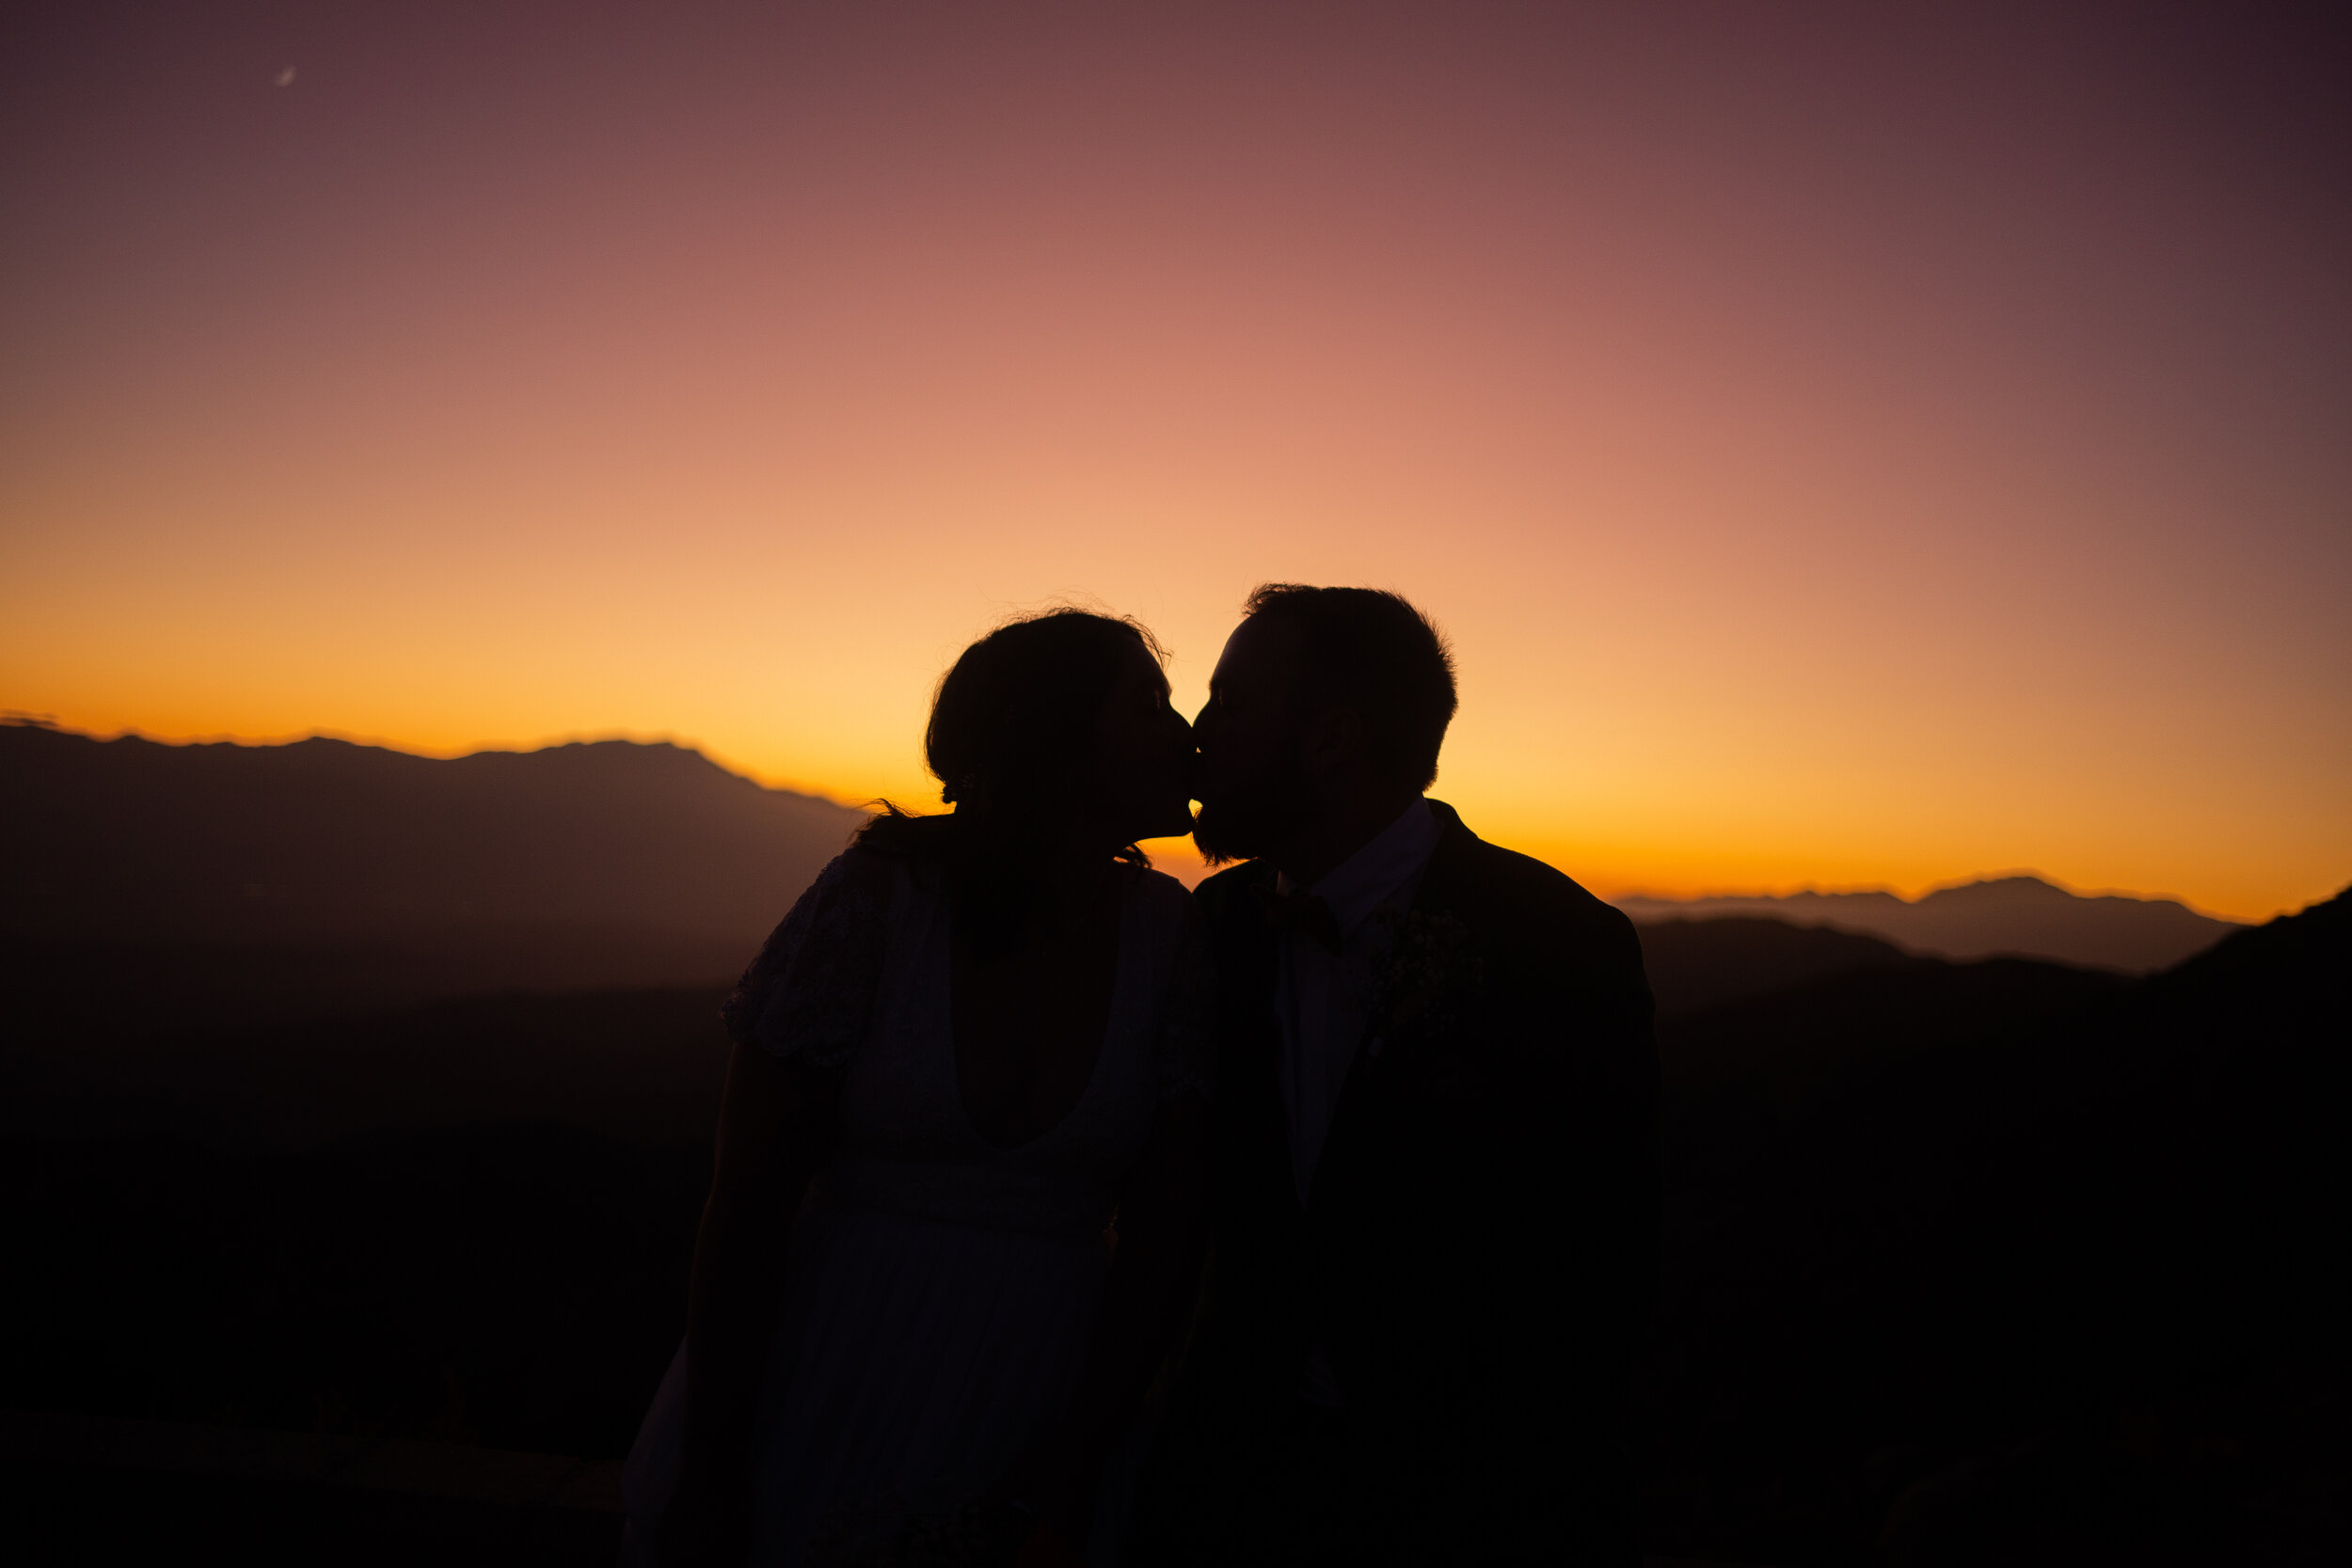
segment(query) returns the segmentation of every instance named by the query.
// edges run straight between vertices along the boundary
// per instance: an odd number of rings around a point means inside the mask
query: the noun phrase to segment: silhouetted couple
[[[1624,1387],[1648,1300],[1657,1217],[1650,1001],[1629,922],[1549,866],[1478,840],[1449,807],[1424,798],[1456,700],[1450,654],[1428,621],[1393,594],[1275,585],[1253,594],[1194,727],[1173,710],[1157,644],[1135,623],[1067,610],[1010,623],[964,651],[937,691],[926,752],[952,815],[879,816],[791,910],[726,1007],[736,1046],[692,1280],[688,1334],[629,1459],[630,1557],[668,1564],[1265,1564],[1634,1562]],[[1191,893],[1148,868],[1136,842],[1190,831],[1211,860],[1242,860]]]

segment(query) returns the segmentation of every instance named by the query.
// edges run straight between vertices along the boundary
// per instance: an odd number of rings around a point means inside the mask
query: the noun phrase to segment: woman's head
[[[1193,753],[1189,728],[1169,704],[1160,648],[1146,630],[1133,621],[1075,610],[1057,610],[1009,622],[969,646],[939,682],[926,736],[926,759],[947,801],[1002,848],[1023,856],[1050,850],[1074,837],[1115,845],[1190,832],[1189,777]]]

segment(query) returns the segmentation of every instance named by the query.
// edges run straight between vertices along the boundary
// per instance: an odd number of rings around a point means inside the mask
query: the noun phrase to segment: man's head
[[[1201,760],[1197,843],[1210,859],[1226,860],[1277,853],[1326,817],[1406,805],[1435,778],[1441,741],[1456,705],[1453,660],[1444,639],[1431,623],[1400,595],[1377,590],[1267,584],[1254,591],[1212,677],[1210,701],[1195,724]]]

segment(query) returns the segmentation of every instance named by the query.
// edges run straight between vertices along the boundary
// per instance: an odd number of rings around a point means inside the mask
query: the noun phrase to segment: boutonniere
[[[1385,1042],[1409,1033],[1441,1041],[1460,1024],[1468,1003],[1473,999],[1483,979],[1483,964],[1469,926],[1452,911],[1415,911],[1401,916],[1394,910],[1382,909],[1374,916],[1393,932],[1393,940],[1372,956],[1372,1054],[1377,1058]]]

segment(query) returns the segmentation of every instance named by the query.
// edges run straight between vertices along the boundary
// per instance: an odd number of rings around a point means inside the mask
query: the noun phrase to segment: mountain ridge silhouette
[[[703,983],[731,978],[806,883],[866,818],[864,813],[814,796],[764,787],[675,743],[607,740],[436,759],[323,736],[283,744],[163,743],[130,735],[109,740],[19,719],[0,724],[0,934],[42,967],[145,963],[183,972],[188,994],[243,1019],[492,992]],[[1849,934],[1947,960],[2014,955],[2137,974],[2166,969],[2241,927],[2165,900],[2082,896],[2021,875],[1942,889],[1913,902],[1883,893],[1617,901],[1644,928],[1664,1005],[1686,1008],[1807,975],[1889,958],[1836,940]],[[1828,936],[1795,940],[1754,927],[1759,919]],[[1711,934],[1681,927],[1746,922]]]
[[[2032,874],[2013,874],[1939,888],[1911,901],[1889,892],[1824,893],[1809,891],[1781,895],[1714,895],[1684,900],[1629,896],[1613,901],[1637,924],[1758,917],[1878,937],[1920,955],[1957,960],[2001,957],[2033,958],[2141,975],[2168,969],[2249,927],[2195,911],[2176,899],[2077,894]]]
[[[302,955],[304,963],[406,974],[408,983],[352,992],[385,999],[503,989],[689,983],[730,978],[866,815],[820,798],[764,787],[675,744],[598,741],[438,760],[321,736],[283,745],[163,744],[130,736],[107,741],[36,723],[0,724],[0,931],[45,948]]]

